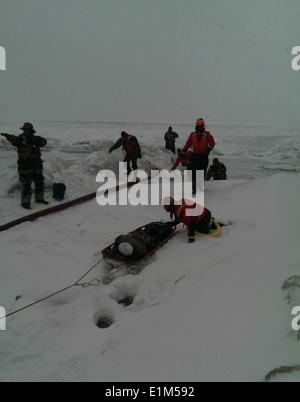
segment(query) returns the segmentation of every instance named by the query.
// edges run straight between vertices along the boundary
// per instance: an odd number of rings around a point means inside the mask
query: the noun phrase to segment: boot
[[[44,200],[44,179],[42,175],[43,174],[40,174],[36,176],[34,180],[35,182],[35,201],[40,204],[47,205],[50,203]]]
[[[22,177],[21,180],[22,185],[21,196],[21,206],[26,209],[32,209],[30,208],[32,192],[31,187],[31,180],[26,177]]]
[[[36,204],[37,203],[45,205],[48,205],[50,203],[48,201],[42,200],[36,200]]]
[[[32,209],[30,205],[31,204],[21,204],[22,207],[27,210],[31,210]]]

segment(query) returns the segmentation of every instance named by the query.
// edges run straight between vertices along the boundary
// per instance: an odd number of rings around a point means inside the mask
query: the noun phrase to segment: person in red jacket
[[[127,133],[123,131],[122,130],[121,137],[111,148],[110,147],[109,153],[111,153],[122,146],[124,151],[125,151],[125,155],[124,162],[127,163],[127,169],[128,175],[130,174],[132,170],[138,170],[137,161],[137,159],[141,159],[142,157],[141,152],[141,148],[138,141],[136,137]],[[130,163],[132,163],[132,169],[131,168]]]
[[[189,168],[190,166],[190,161],[193,155],[193,151],[190,149],[184,154],[182,153],[182,149],[178,147],[177,152],[178,156],[171,170],[175,170],[179,166],[180,162],[184,168],[185,167]]]
[[[170,213],[171,220],[175,219],[174,223],[176,224],[183,223],[187,227],[189,243],[194,243],[195,239],[195,231],[202,233],[208,233],[212,225],[212,215],[210,211],[202,206],[190,200],[184,199],[180,202],[176,201],[171,197],[166,197],[163,201],[163,205],[165,210]]]
[[[183,150],[183,156],[189,148],[193,147],[193,156],[191,162],[193,193],[194,195],[196,192],[196,178],[197,170],[204,170],[204,177],[206,177],[208,165],[209,165],[209,155],[215,145],[215,141],[214,138],[210,132],[206,130],[205,121],[201,118],[197,120],[195,128],[195,132],[191,133],[189,137]]]

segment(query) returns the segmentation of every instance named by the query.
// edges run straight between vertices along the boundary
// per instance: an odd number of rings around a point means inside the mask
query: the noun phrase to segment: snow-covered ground
[[[300,372],[292,369],[300,365],[299,340],[291,327],[293,307],[300,305],[300,230],[298,209],[300,194],[300,129],[234,124],[211,124],[207,127],[214,136],[217,144],[211,158],[216,155],[228,168],[228,181],[206,183],[205,203],[216,219],[233,222],[231,226],[224,227],[220,238],[198,238],[195,244],[187,244],[186,230],[180,227],[176,236],[152,258],[139,274],[121,277],[109,283],[84,288],[76,287],[7,319],[7,331],[0,331],[0,381],[263,381],[272,370],[269,381],[300,381]],[[0,233],[0,304],[8,313],[73,283],[101,258],[101,250],[118,236],[149,222],[169,219],[162,207],[154,206],[101,207],[93,200],[86,203]],[[67,184],[66,201],[97,190],[96,175],[102,169],[118,170],[118,163],[122,156],[121,150],[108,155],[108,149],[124,130],[138,136],[143,149],[143,157],[138,166],[144,170],[171,168],[174,158],[164,147],[163,136],[170,124],[62,122],[36,122],[37,133],[48,138],[48,147],[43,153],[48,200],[55,206],[57,201],[51,200],[51,187],[54,182],[63,181]],[[0,137],[0,224],[27,214],[19,206],[19,188],[16,170],[16,152]],[[183,146],[194,125],[172,125],[179,135],[178,146]],[[102,262],[84,281],[103,278],[109,273]],[[17,129],[23,122],[0,122],[0,132],[19,133]],[[100,318],[109,318],[114,324],[102,330],[95,325]],[[133,302],[127,306],[121,303],[125,298]],[[43,208],[33,203],[33,212]]]

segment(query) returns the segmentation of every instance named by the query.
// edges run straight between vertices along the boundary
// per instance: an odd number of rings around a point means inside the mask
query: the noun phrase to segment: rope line
[[[89,283],[84,284],[80,284],[80,281],[83,279],[91,272],[102,262],[104,258],[102,257],[99,261],[82,276],[73,284],[66,287],[56,292],[51,294],[48,296],[38,300],[15,311],[12,312],[0,318],[0,320],[5,319],[20,312],[25,310],[53,297],[70,289],[73,287],[80,286],[84,288],[93,284],[93,282],[98,281],[98,286],[101,282],[101,281],[97,279],[96,279]]]
[[[59,294],[71,288],[76,285],[71,285],[67,287],[48,296],[35,302],[21,308],[8,314],[2,318],[0,318],[0,320],[4,318],[7,318],[17,313],[29,308],[42,302]]]
[[[28,221],[33,221],[38,218],[49,214],[55,212],[57,212],[70,207],[92,199],[96,197],[97,193],[92,193],[85,196],[70,201],[57,206],[51,207],[35,213],[16,220],[4,225],[0,225],[0,232],[7,230],[15,226]],[[109,275],[101,280],[95,279],[88,283],[84,283],[80,284],[80,281],[83,279],[92,271],[103,261],[104,257],[102,257],[98,262],[73,284],[66,287],[48,296],[38,300],[30,304],[8,314],[3,317],[0,317],[0,320],[5,319],[38,304],[70,289],[77,286],[80,287],[85,288],[89,286],[99,286],[101,282],[105,279],[111,279],[112,274]],[[135,182],[127,182],[127,183],[115,186],[115,191],[117,192],[124,188],[129,188],[136,184]],[[151,181],[152,177],[153,176],[149,176],[146,180]],[[120,271],[125,267],[122,267],[115,272],[116,273]],[[141,180],[142,183],[145,180]]]

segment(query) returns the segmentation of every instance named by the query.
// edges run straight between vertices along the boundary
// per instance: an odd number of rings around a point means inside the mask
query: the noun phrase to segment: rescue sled
[[[155,252],[166,244],[175,234],[176,229],[176,225],[170,225],[170,230],[167,236],[163,240],[159,242],[157,246],[150,251],[142,258],[138,260],[130,259],[120,256],[120,258],[116,258],[112,253],[115,243],[114,243],[102,250],[102,254],[104,258],[105,262],[106,262],[114,268],[124,266],[137,266],[143,263],[149,259]],[[142,230],[145,230],[154,224],[161,225],[165,225],[165,222],[153,222],[136,229],[134,232]]]

